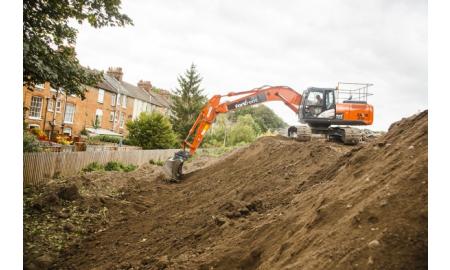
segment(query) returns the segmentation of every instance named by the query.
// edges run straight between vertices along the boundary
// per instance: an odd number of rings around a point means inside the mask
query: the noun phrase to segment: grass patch
[[[130,172],[135,170],[138,166],[133,164],[124,164],[120,162],[114,161],[110,161],[104,165],[100,164],[97,162],[90,163],[89,165],[82,169],[83,172],[102,171],[117,171]]]
[[[148,162],[153,165],[162,166],[164,165],[164,161],[159,160],[159,159],[155,161],[155,160],[152,159]]]
[[[105,170],[104,169],[104,167],[100,164],[97,162],[93,162],[89,164],[84,168],[81,170],[84,172],[101,171]]]

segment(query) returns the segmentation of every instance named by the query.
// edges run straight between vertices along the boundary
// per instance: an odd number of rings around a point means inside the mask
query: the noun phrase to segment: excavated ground
[[[78,187],[80,195],[73,198],[55,198],[52,210],[42,206],[30,214],[30,221],[35,214],[68,212],[69,217],[59,217],[59,225],[76,213],[89,211],[102,214],[75,224],[71,231],[79,232],[81,241],[75,241],[45,264],[39,254],[31,253],[24,259],[30,269],[38,265],[58,269],[427,269],[427,190],[428,178],[427,169],[428,153],[427,111],[400,121],[392,125],[388,133],[374,141],[355,147],[317,140],[306,143],[279,137],[264,137],[247,147],[236,150],[217,161],[201,160],[187,166],[190,170],[181,183],[168,183],[163,180],[160,166],[146,165],[132,173],[91,173],[66,179],[55,185],[60,188],[73,183]],[[40,240],[32,237],[25,237],[25,243]],[[40,199],[50,197],[47,192]],[[55,230],[67,228],[56,226]]]

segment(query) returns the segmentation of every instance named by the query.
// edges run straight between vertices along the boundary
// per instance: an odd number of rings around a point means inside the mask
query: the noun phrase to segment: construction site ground
[[[219,158],[201,157],[186,164],[186,174],[180,183],[166,182],[161,166],[147,164],[132,172],[92,172],[54,180],[44,187],[24,189],[24,269],[306,269],[427,269],[428,183],[428,112],[426,111],[393,124],[386,135],[357,146],[349,146],[317,139],[307,142],[300,142],[281,136],[263,137],[248,146],[237,149]]]

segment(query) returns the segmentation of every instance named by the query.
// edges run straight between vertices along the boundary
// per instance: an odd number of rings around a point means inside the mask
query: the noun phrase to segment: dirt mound
[[[241,148],[205,168],[188,173],[180,183],[165,183],[159,175],[157,166],[144,167],[135,172],[116,175],[122,183],[115,189],[116,196],[110,196],[98,185],[98,192],[110,200],[106,203],[108,224],[103,229],[92,232],[89,237],[62,252],[52,265],[54,269],[351,269],[426,269],[427,262],[427,111],[394,124],[387,134],[370,143],[355,147],[316,140],[304,143],[281,137],[263,137],[247,147]],[[88,182],[106,184],[103,174],[93,175]],[[89,197],[93,194],[87,194],[79,187],[81,196]],[[78,175],[73,182],[81,182]]]

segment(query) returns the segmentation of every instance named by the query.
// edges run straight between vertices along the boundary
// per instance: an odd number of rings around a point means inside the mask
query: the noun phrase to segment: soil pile
[[[89,174],[84,182],[96,184],[97,194],[80,192],[83,201],[94,196],[102,198],[102,207],[107,209],[107,221],[102,229],[94,231],[85,239],[64,250],[50,268],[61,269],[427,269],[427,116],[427,111],[394,124],[387,134],[370,143],[355,147],[317,140],[310,142],[298,142],[282,137],[264,137],[247,147],[239,149],[207,167],[188,173],[180,183],[166,183],[160,175],[160,167],[147,165],[134,172],[106,176],[108,181],[99,181],[104,175]],[[116,187],[107,194],[104,187]],[[78,183],[79,175],[72,182]]]

